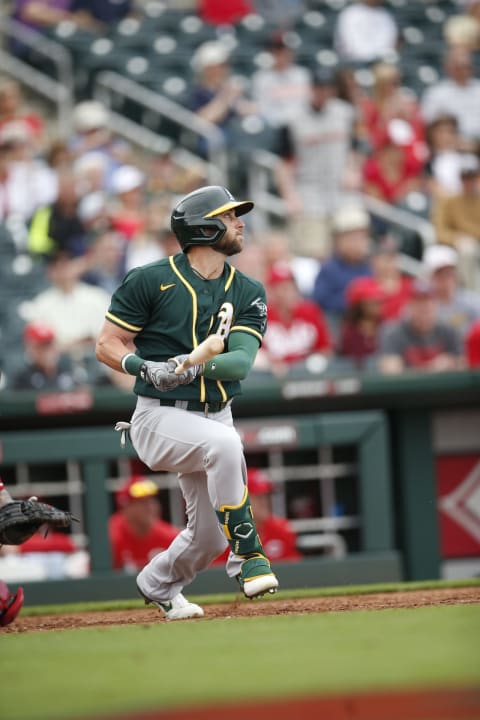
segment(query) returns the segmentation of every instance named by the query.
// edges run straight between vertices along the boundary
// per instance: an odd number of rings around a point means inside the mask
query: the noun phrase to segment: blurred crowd
[[[257,12],[273,26],[263,49],[268,62],[249,77],[234,72],[229,45],[221,37],[201,43],[191,57],[192,74],[185,103],[192,112],[218,126],[224,134],[237,171],[248,156],[236,156],[235,130],[241,120],[260,120],[267,129],[268,148],[276,158],[271,188],[285,204],[285,219],[261,228],[248,226],[244,252],[233,260],[238,268],[266,283],[268,302],[268,329],[254,369],[282,377],[297,368],[316,373],[332,371],[398,373],[410,368],[427,371],[459,370],[480,365],[480,80],[475,76],[480,50],[480,1],[459,1],[443,23],[441,76],[419,92],[402,78],[402,35],[387,2],[372,0],[345,3],[337,15],[331,47],[340,61],[335,65],[309,65],[291,41],[291,30],[310,6],[308,2],[201,1],[185,3],[185,11],[220,29],[233,28],[246,17]],[[50,118],[15,79],[0,77],[0,279],[3,388],[66,392],[85,385],[113,384],[122,389],[130,387],[130,377],[100,368],[92,351],[111,293],[129,269],[180,251],[169,225],[171,209],[180,196],[206,183],[204,164],[179,165],[174,142],[163,152],[141,152],[111,129],[109,107],[92,97],[80,98],[73,110],[71,126],[63,139],[55,136]],[[67,20],[105,37],[111,25],[142,14],[142,4],[127,0],[17,0],[10,3],[12,15],[19,23],[42,32]],[[366,196],[414,213],[433,224],[434,240],[426,245],[415,233],[404,233],[367,209]],[[246,175],[238,171],[229,183],[241,195],[249,191]],[[201,141],[193,148],[200,158],[208,157],[208,148]],[[370,82],[359,82],[367,69]]]

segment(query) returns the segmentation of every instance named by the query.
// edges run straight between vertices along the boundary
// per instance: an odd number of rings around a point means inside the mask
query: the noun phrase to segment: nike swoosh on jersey
[[[163,291],[167,290],[172,287],[175,286],[176,283],[172,283],[167,285],[161,284],[160,286],[160,290]]]

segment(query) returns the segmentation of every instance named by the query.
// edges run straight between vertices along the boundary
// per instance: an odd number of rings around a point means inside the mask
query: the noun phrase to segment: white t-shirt
[[[445,79],[431,86],[424,92],[421,102],[422,113],[427,123],[431,122],[441,115],[454,115],[457,120],[460,134],[469,138],[480,139],[480,80],[472,79],[465,85],[460,85],[449,79]]]
[[[30,162],[14,162],[9,166],[8,175],[5,183],[0,183],[0,223],[10,217],[15,216],[27,221],[39,207],[49,205],[54,202],[57,196],[58,185],[55,173],[44,163],[35,160]]]
[[[379,7],[371,7],[361,3],[353,3],[339,13],[334,34],[334,47],[342,59],[357,60],[366,62],[380,58],[395,50],[398,34],[397,27],[393,18],[387,10]]]
[[[106,312],[110,303],[110,296],[102,289],[79,281],[72,292],[67,294],[55,287],[48,288],[30,301],[22,303],[20,310],[21,316],[29,322],[34,321],[47,322],[53,329],[60,344],[69,344],[88,338],[96,338],[103,324]]]

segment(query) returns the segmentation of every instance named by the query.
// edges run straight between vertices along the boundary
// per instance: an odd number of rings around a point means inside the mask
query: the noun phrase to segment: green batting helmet
[[[227,189],[221,186],[206,186],[190,193],[181,200],[172,211],[171,220],[171,227],[185,253],[189,247],[196,245],[213,245],[221,239],[226,231],[226,226],[217,216],[222,213],[234,209],[237,216],[247,213],[253,208],[254,203],[250,201],[237,201]]]

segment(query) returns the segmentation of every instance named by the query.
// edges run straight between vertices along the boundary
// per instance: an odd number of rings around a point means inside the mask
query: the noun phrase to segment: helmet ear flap
[[[176,233],[184,253],[192,246],[197,245],[213,246],[222,238],[226,231],[226,226],[220,219],[215,217],[209,218],[187,218],[187,217],[176,220],[174,232]]]

